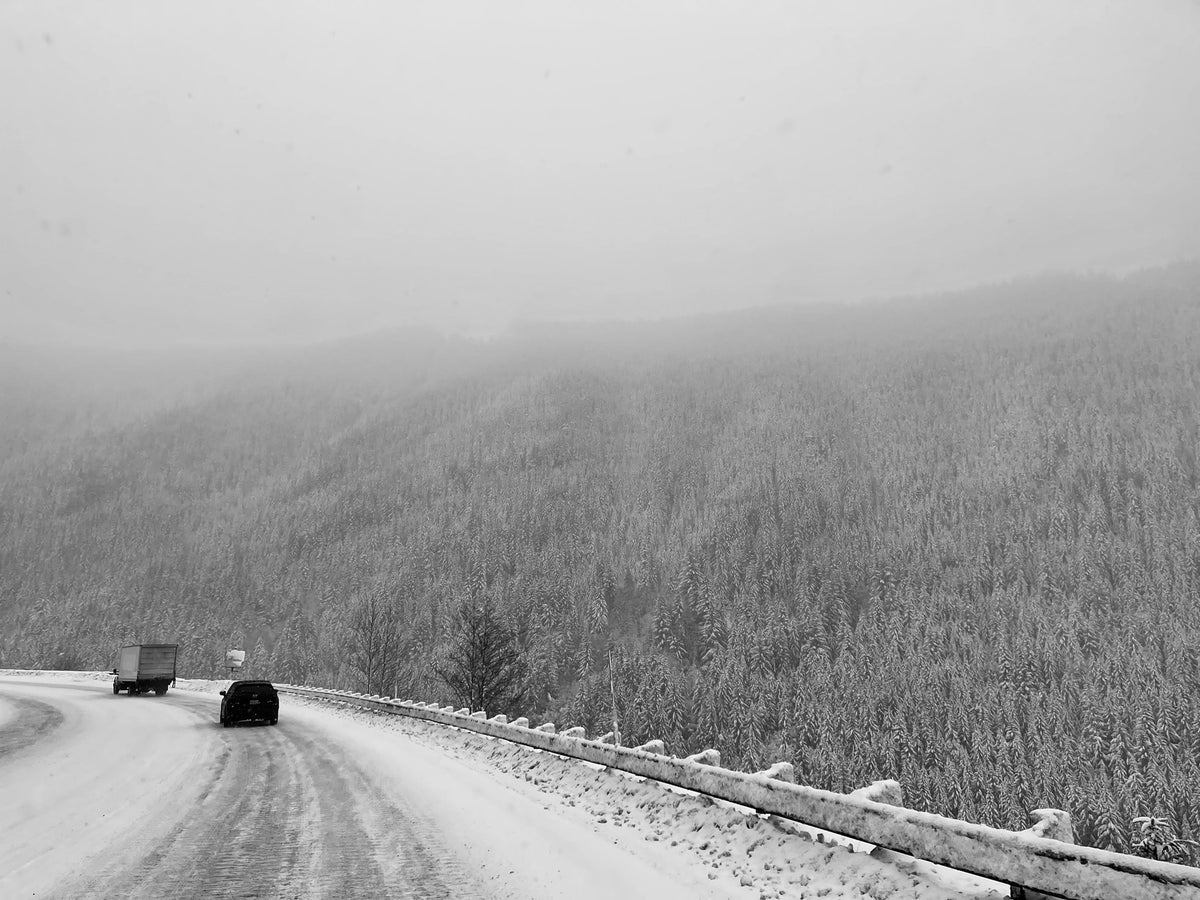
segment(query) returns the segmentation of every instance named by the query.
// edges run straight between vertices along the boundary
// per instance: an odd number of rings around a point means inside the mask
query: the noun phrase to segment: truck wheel
[[[155,695],[160,696],[164,695],[167,691],[167,687],[165,686],[155,687]]]
[[[117,682],[114,681],[113,686],[113,694],[117,696],[120,692],[120,688]]]

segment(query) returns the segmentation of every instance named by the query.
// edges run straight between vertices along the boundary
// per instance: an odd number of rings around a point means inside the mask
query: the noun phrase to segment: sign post
[[[246,654],[244,650],[236,649],[231,649],[227,651],[225,658],[226,664],[230,671],[231,679],[235,671],[241,668],[244,662]]]

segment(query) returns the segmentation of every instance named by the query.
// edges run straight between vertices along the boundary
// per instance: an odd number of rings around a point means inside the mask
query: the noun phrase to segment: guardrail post
[[[471,712],[469,708],[466,707],[455,710],[455,715],[470,716]]]
[[[865,787],[850,792],[848,796],[855,797],[897,807],[904,807],[902,786],[896,781],[888,779],[876,781]],[[869,854],[874,858],[894,864],[913,859],[909,855],[893,851],[877,846]]]
[[[876,781],[865,787],[850,792],[849,796],[872,801],[892,806],[904,807],[902,787],[897,781],[889,779]]]
[[[714,767],[720,767],[720,753],[715,749],[710,748],[695,754],[685,757],[684,761]]]
[[[508,724],[507,716],[504,714],[498,714],[486,720],[496,724]]]
[[[549,734],[555,734],[556,728],[554,723],[544,723],[536,728],[537,731]]]
[[[1029,818],[1032,823],[1031,827],[1020,833],[1075,845],[1076,840],[1070,815],[1067,811],[1053,808],[1041,808],[1030,811]],[[1010,885],[1010,897],[1014,900],[1055,900],[1051,896],[1039,891],[1019,885]]]
[[[666,755],[666,748],[664,740],[654,739],[634,748],[639,751],[660,755]]]
[[[1033,824],[1023,833],[1071,844],[1076,843],[1071,816],[1067,811],[1052,808],[1033,809],[1028,816]]]
[[[609,731],[594,739],[598,743],[611,745],[615,745],[615,736],[613,731]]]
[[[579,726],[575,726],[567,729],[560,733],[561,736],[576,739],[585,739],[585,729]]]
[[[470,713],[470,717],[474,719],[482,720],[486,720],[487,716],[485,711],[477,711]]]
[[[774,764],[767,769],[754,774],[770,779],[782,781],[789,783],[795,784],[796,780],[793,765],[788,762],[781,761]]]
[[[511,723],[514,727],[526,728],[530,727],[529,719],[525,717],[519,717]]]

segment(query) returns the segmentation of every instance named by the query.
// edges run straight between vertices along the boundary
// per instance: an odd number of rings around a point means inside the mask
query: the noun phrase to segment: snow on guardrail
[[[661,741],[633,749],[585,739],[577,727],[557,735],[552,724],[529,728],[526,720],[507,724],[466,709],[451,713],[434,705],[293,685],[275,685],[282,692],[335,701],[473,731],[642,776],[837,833],[893,851],[1026,889],[1076,900],[1200,900],[1200,869],[1150,860],[1054,840],[1034,832],[1012,832],[882,803],[871,796],[894,797],[889,791],[858,791],[850,796],[794,784],[779,777],[783,771],[748,774],[660,753]]]

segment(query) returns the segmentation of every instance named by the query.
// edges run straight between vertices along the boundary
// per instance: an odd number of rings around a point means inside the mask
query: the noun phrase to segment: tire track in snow
[[[16,753],[46,737],[63,723],[64,718],[61,712],[51,704],[29,698],[13,697],[7,700],[15,709],[15,713],[0,729],[0,757]]]
[[[325,744],[303,733],[296,736],[295,756],[304,760],[314,782],[323,786],[319,793],[320,807],[310,808],[309,833],[319,835],[317,845],[322,864],[317,867],[323,897],[345,896],[345,870],[377,873],[378,885],[356,885],[361,897],[400,896],[423,900],[439,900],[447,897],[485,897],[473,883],[473,877],[437,837],[438,831],[419,810],[398,798],[384,796],[370,776],[347,757],[330,753]],[[346,821],[353,821],[355,828],[343,827]]]
[[[213,725],[213,736],[223,744],[209,782],[199,786],[195,804],[165,836],[143,833],[131,840],[147,844],[134,865],[116,862],[87,880],[85,896],[157,900],[161,898],[373,898],[391,896],[433,900],[437,898],[484,896],[427,827],[420,812],[381,795],[353,760],[332,751],[297,727],[289,730],[286,721],[281,726],[225,729]]]

